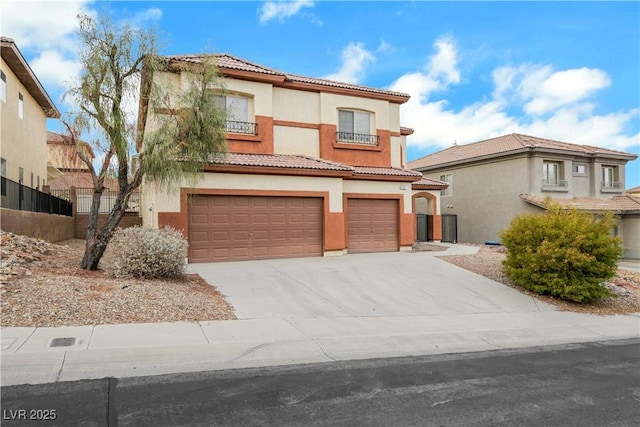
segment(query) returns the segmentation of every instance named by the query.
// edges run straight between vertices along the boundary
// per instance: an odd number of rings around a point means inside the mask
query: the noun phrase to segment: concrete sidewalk
[[[394,262],[395,272],[403,271],[402,282],[391,284],[406,295],[406,310],[388,304],[386,290],[370,277],[381,274],[371,266],[388,257],[384,255],[338,257],[335,262],[324,258],[264,263],[263,271],[275,270],[269,280],[280,276],[288,284],[294,283],[306,297],[295,300],[312,311],[305,312],[292,309],[279,316],[274,316],[273,305],[267,310],[252,306],[235,308],[248,315],[238,320],[141,324],[127,324],[46,328],[1,328],[1,386],[111,377],[124,377],[361,359],[464,352],[632,338],[640,337],[640,314],[608,317],[559,311],[554,307],[435,258],[439,256],[474,252],[477,248],[449,244],[445,252],[394,254],[387,255]],[[328,274],[339,269],[347,295],[355,295],[354,289],[362,289],[361,295],[346,304],[337,286],[318,287],[322,272]],[[348,288],[354,272],[345,270],[350,263],[365,276],[371,290],[358,283]],[[428,273],[430,281],[429,289],[417,287],[412,275]],[[248,270],[248,264],[235,264],[216,270],[222,282],[222,272]],[[470,300],[450,303],[447,289],[467,295]],[[239,297],[255,291],[254,299],[260,295],[256,287],[247,290],[238,285]],[[327,311],[323,301],[342,306]],[[424,270],[410,268],[418,259]],[[411,299],[422,298],[424,302],[420,307]],[[375,307],[377,312],[365,311],[365,307]],[[439,302],[437,307],[431,303],[432,298]],[[394,304],[400,304],[403,299],[397,298]],[[295,304],[282,304],[283,309]],[[317,315],[318,306],[324,316]],[[273,283],[265,280],[264,287]]]

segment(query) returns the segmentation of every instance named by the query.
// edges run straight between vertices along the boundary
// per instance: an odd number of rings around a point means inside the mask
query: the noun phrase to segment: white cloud
[[[30,65],[34,72],[45,87],[58,86],[69,83],[73,76],[78,76],[81,68],[80,63],[74,59],[69,59],[63,58],[61,53],[55,50],[48,50],[40,52],[42,53],[34,59],[30,61]]]
[[[460,73],[457,67],[458,60],[457,55],[457,51],[453,39],[446,37],[437,39],[433,46],[436,51],[430,58],[423,71],[419,71],[406,74],[402,76],[391,85],[390,89],[411,94],[413,99],[412,104],[425,102],[432,93],[448,88],[452,84],[456,84],[460,82]]]
[[[611,86],[611,80],[604,70],[585,68],[555,70],[551,65],[529,64],[496,67],[492,73],[494,86],[493,91],[472,104],[455,109],[449,107],[445,97],[436,97],[437,92],[444,90],[454,91],[462,79],[458,64],[459,60],[454,40],[450,38],[440,38],[433,44],[434,52],[427,62],[424,70],[405,74],[390,85],[390,89],[411,94],[411,100],[402,106],[402,124],[416,130],[408,139],[408,145],[425,150],[433,150],[449,146],[455,141],[460,144],[468,143],[515,132],[571,142],[605,147],[622,150],[637,146],[640,139],[640,134],[629,135],[629,127],[637,131],[634,124],[640,119],[640,109],[605,113],[598,113],[596,98],[598,91]],[[472,76],[479,80],[483,76]]]
[[[298,13],[302,8],[314,6],[314,2],[310,0],[280,0],[276,1],[268,1],[263,4],[260,10],[260,23],[266,23],[273,19],[277,19],[281,21]]]
[[[335,73],[322,77],[326,79],[350,83],[357,83],[363,78],[365,66],[370,63],[374,63],[376,59],[375,55],[366,49],[362,43],[350,43],[342,50],[342,64],[339,70]]]
[[[161,19],[163,14],[162,10],[156,7],[151,7],[151,8],[138,12],[128,21],[135,27],[143,27],[149,23],[155,22]]]

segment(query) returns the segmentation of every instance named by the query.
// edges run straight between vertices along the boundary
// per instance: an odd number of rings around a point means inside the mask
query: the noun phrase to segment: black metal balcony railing
[[[379,136],[377,135],[363,134],[347,132],[342,132],[338,131],[336,136],[337,142],[369,145],[375,146],[379,145]]]
[[[564,188],[568,187],[568,181],[564,180],[550,179],[543,179],[543,187],[560,187]]]
[[[226,131],[230,133],[236,133],[253,135],[257,135],[258,128],[257,123],[246,122],[232,121],[227,121],[226,127]]]
[[[17,182],[10,180],[5,177],[1,177],[1,195],[0,206],[4,208],[18,210],[42,213],[54,214],[68,216],[72,216],[72,203],[68,201],[26,186]]]

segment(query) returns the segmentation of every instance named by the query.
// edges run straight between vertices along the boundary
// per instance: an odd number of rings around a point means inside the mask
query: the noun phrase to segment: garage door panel
[[[322,199],[316,198],[233,196],[197,196],[190,199],[189,216],[189,237],[190,245],[189,258],[191,262],[197,262],[277,258],[299,256],[315,256],[322,255],[322,219]]]
[[[398,201],[386,199],[348,199],[347,203],[348,215],[347,213],[348,253],[369,252],[392,251],[398,250]]]

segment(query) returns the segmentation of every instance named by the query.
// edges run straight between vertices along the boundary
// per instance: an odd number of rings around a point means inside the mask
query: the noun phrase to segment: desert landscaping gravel
[[[192,321],[236,319],[232,309],[219,292],[196,275],[188,275],[181,280],[114,279],[101,270],[95,271],[82,270],[79,266],[84,247],[84,240],[71,240],[55,244],[3,232],[0,236],[2,258],[0,262],[1,326],[27,326],[31,327],[151,322]],[[109,262],[108,252],[101,262],[102,267]]]
[[[188,275],[181,280],[114,279],[101,270],[93,271],[82,270],[79,266],[84,247],[84,240],[71,240],[55,244],[10,233],[0,232],[0,304],[1,326],[30,327],[110,324],[123,323],[223,320],[235,318],[233,309],[219,292],[196,275]],[[618,274],[609,285],[620,296],[585,305],[560,301],[543,295],[535,297],[567,310],[606,315],[640,312],[640,274],[618,269]],[[477,255],[440,257],[444,260],[533,296],[530,292],[512,284],[502,273],[503,248],[481,247]],[[436,246],[424,245],[416,250],[443,250]],[[101,262],[102,268],[110,263],[108,250]]]

